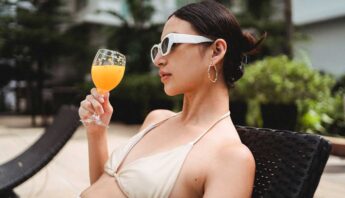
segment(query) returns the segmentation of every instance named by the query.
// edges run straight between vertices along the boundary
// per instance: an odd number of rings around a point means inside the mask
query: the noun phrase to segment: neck
[[[185,93],[183,100],[183,106],[181,116],[182,123],[187,124],[197,124],[195,125],[202,124],[207,124],[214,121],[229,111],[229,95],[228,90],[225,84],[220,83],[216,83],[209,86],[205,88],[191,92]]]

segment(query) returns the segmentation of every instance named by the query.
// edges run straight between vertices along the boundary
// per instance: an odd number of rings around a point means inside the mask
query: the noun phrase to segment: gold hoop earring
[[[211,63],[208,68],[208,76],[209,80],[213,83],[217,83],[216,82],[218,78],[218,73],[217,69],[215,65],[212,64],[214,63]],[[211,74],[210,73],[211,67],[214,67],[215,73],[215,78],[213,79],[211,78]]]

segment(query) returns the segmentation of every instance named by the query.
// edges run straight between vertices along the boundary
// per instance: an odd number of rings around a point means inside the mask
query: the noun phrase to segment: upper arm
[[[140,129],[140,131],[144,129],[150,125],[158,122],[172,116],[177,114],[169,110],[157,109],[159,110],[154,110],[149,113],[146,117]]]
[[[243,144],[232,146],[226,146],[220,149],[218,153],[215,156],[214,162],[210,166],[205,185],[205,190],[204,197],[207,198],[217,197],[218,198],[247,198],[251,197],[253,186],[255,174],[255,162],[253,157],[249,149]]]

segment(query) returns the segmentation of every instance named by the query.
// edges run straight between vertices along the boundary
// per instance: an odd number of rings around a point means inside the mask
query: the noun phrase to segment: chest
[[[122,166],[126,167],[125,166],[139,159],[153,156],[171,152],[190,143],[194,142],[197,137],[202,133],[201,128],[195,127],[180,127],[166,124],[162,126],[156,127],[143,134],[135,143],[129,150],[127,154],[124,158],[119,168],[120,170]],[[196,145],[192,146],[195,147]]]
[[[202,129],[194,128],[185,129],[181,132],[181,126],[177,132],[173,127],[161,127],[152,129],[138,138],[138,141],[134,140],[135,144],[123,155],[118,157],[120,160],[114,160],[122,163],[118,167],[117,172],[120,177],[124,178],[128,181],[132,178],[133,182],[139,179],[153,188],[150,192],[155,192],[159,189],[172,189],[166,192],[172,197],[177,197],[181,198],[186,197],[202,197],[205,180],[207,173],[207,165],[212,157],[212,141],[200,141],[195,144],[192,143],[203,134]],[[141,191],[147,192],[147,187]]]
[[[208,164],[211,163],[209,151],[207,151],[202,148],[195,146],[190,152],[185,161],[180,171],[180,173],[177,179],[174,187],[171,193],[170,197],[173,198],[177,197],[180,198],[188,197],[189,198],[198,197],[202,197],[204,192],[204,186],[206,179],[208,167]]]

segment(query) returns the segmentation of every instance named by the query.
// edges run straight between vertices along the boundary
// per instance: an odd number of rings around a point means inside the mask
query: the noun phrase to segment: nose
[[[166,58],[161,55],[161,53],[157,53],[156,57],[154,59],[154,65],[158,67],[160,67],[165,66],[167,61]]]

